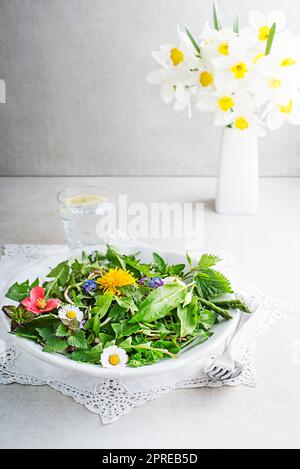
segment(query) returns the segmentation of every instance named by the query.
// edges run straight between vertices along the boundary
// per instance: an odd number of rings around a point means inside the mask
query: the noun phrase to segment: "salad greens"
[[[194,342],[198,344],[208,339],[213,333],[213,326],[220,321],[231,319],[231,309],[238,309],[246,313],[250,313],[246,305],[235,298],[229,280],[215,268],[220,258],[211,254],[204,254],[195,266],[187,253],[187,263],[171,265],[157,253],[153,253],[152,263],[143,263],[137,255],[124,255],[112,246],[108,246],[106,254],[96,251],[89,255],[83,252],[81,258],[63,261],[48,273],[46,281],[40,286],[38,278],[32,284],[27,280],[20,284],[16,283],[9,288],[6,296],[17,302],[17,306],[12,305],[4,306],[2,311],[11,319],[11,333],[36,342],[42,346],[44,351],[60,353],[75,361],[105,365],[101,357],[105,350],[114,347],[126,355],[127,366],[134,367],[151,364],[165,358],[176,358],[178,353]],[[119,359],[113,354],[114,359],[109,361],[109,366],[114,366]]]

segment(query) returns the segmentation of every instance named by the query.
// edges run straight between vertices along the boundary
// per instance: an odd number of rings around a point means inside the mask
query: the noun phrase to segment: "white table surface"
[[[260,339],[257,348],[257,367],[260,379],[256,389],[243,387],[235,388],[178,390],[139,408],[111,425],[102,425],[100,418],[72,400],[47,387],[27,387],[19,385],[0,386],[0,448],[243,448],[300,448],[300,316],[296,315],[272,328]],[[299,311],[298,303],[300,279],[299,271],[300,259],[300,178],[267,178],[261,180],[261,206],[258,216],[219,216],[213,210],[215,179],[210,178],[0,178],[0,244],[13,243],[64,243],[64,236],[56,205],[55,192],[72,184],[97,184],[129,195],[132,200],[148,201],[205,201],[205,249],[213,251],[229,251],[235,259],[239,271],[250,282]]]

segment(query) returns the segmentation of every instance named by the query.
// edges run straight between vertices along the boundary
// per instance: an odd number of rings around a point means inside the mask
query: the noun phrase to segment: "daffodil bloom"
[[[58,316],[59,316],[61,320],[69,322],[71,321],[75,321],[76,320],[80,324],[83,319],[83,313],[79,308],[74,305],[70,304],[67,304],[58,309]]]
[[[276,102],[270,103],[267,112],[267,125],[270,130],[276,130],[283,126],[286,122],[295,125],[300,125],[300,96],[296,91],[294,94],[289,96],[287,95],[279,97],[279,100]]]
[[[273,10],[267,17],[263,14],[257,11],[251,11],[249,15],[249,20],[250,26],[242,29],[240,34],[242,39],[246,40],[249,45],[256,43],[261,46],[261,50],[265,49],[272,25],[276,22],[276,32],[279,33],[285,28],[286,20],[284,12],[280,10]]]
[[[104,292],[108,292],[114,294],[119,295],[121,292],[119,288],[122,287],[136,284],[136,280],[130,272],[126,270],[119,268],[113,268],[108,270],[103,276],[98,278],[96,281],[103,290]]]
[[[101,365],[105,368],[125,367],[128,360],[128,356],[125,350],[119,347],[115,346],[111,346],[104,349],[101,355],[100,360]]]

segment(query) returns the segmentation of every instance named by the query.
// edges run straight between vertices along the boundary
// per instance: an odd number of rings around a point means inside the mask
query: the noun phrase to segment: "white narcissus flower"
[[[219,58],[212,58],[212,63],[215,69],[215,82],[217,89],[225,86],[230,87],[236,90],[243,88],[248,84],[251,76],[252,63],[246,58],[246,50],[242,42],[231,42],[229,55]]]
[[[106,368],[125,367],[128,360],[128,356],[125,350],[116,346],[110,346],[106,348],[105,348],[102,353],[100,358],[100,362],[103,367]]]
[[[225,126],[228,120],[228,116],[232,113],[238,102],[240,98],[238,93],[234,93],[232,89],[224,87],[223,89],[217,89],[214,93],[202,95],[196,105],[197,108],[201,111],[211,112],[215,112],[215,116],[214,121],[215,125]]]
[[[82,321],[84,316],[82,311],[77,307],[76,306],[71,304],[67,304],[59,308],[58,313],[58,315],[62,320],[67,321],[71,321],[76,320],[80,323]]]
[[[226,125],[231,127],[235,131],[243,133],[249,132],[261,137],[265,136],[265,132],[263,128],[263,124],[261,120],[255,111],[253,106],[246,105],[246,103],[238,105],[233,112],[229,115],[227,117]]]
[[[267,125],[270,130],[276,130],[282,127],[286,122],[295,125],[300,125],[300,97],[297,91],[295,94],[289,96],[286,94],[278,97],[278,102],[270,103],[266,112],[267,118]]]
[[[226,29],[218,30],[212,29],[207,22],[202,31],[201,51],[201,55],[205,60],[209,60],[214,57],[218,57],[227,56],[230,54],[231,43],[238,40],[236,34],[232,30]]]
[[[243,28],[240,33],[241,38],[247,41],[249,45],[256,43],[260,45],[263,50],[265,49],[267,40],[273,23],[276,23],[276,29],[277,33],[281,31],[285,28],[286,20],[284,12],[280,10],[275,10],[266,17],[266,16],[260,12],[256,11],[251,11],[249,15],[249,19],[250,27]]]

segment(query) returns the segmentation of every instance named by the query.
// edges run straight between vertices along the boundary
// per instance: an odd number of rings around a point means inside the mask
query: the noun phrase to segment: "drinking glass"
[[[89,246],[98,245],[104,242],[106,236],[111,233],[112,228],[109,223],[105,224],[106,230],[99,230],[99,223],[104,217],[109,218],[114,210],[114,205],[113,194],[107,189],[95,186],[77,186],[68,188],[58,193],[57,197],[59,205],[62,222],[64,226],[67,241],[70,249],[74,249]]]

